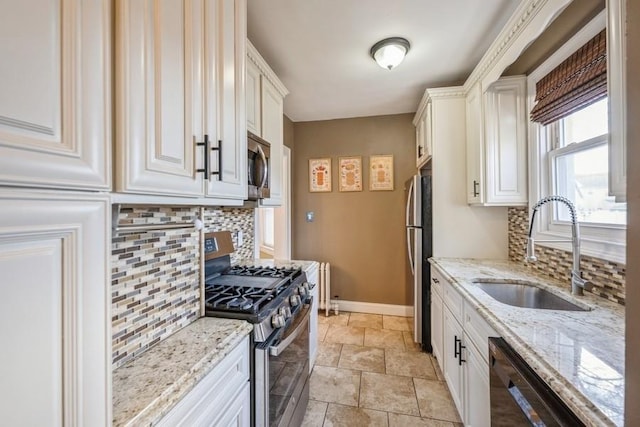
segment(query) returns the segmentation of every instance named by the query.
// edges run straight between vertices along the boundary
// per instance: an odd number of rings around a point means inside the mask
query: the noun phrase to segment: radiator
[[[319,304],[319,308],[325,310],[325,316],[329,316],[329,312],[331,308],[330,276],[330,263],[320,263],[319,272],[319,297],[320,299]]]

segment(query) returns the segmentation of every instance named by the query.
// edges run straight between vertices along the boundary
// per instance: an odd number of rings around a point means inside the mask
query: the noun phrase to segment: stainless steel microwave
[[[270,145],[267,141],[248,131],[248,138],[247,142],[248,148],[248,200],[257,200],[270,197],[270,188],[269,184],[270,176],[269,168],[270,164]]]

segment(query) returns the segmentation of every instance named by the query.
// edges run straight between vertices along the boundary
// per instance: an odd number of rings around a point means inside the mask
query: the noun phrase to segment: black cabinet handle
[[[210,172],[210,176],[217,175],[219,181],[223,180],[222,179],[222,140],[218,140],[218,147],[214,147],[210,148],[210,151],[218,152],[218,170],[216,171]],[[207,158],[208,156],[209,151],[207,148]]]
[[[473,182],[473,197],[478,197],[479,195],[479,191],[478,186],[479,188],[479,182],[475,180]]]
[[[432,281],[435,283],[439,283],[439,280],[436,278],[432,278]]]
[[[466,362],[466,360],[462,358],[462,349],[464,349],[467,347],[462,345],[462,341],[456,336],[454,336],[454,355],[458,360],[459,365],[461,366],[463,362]]]
[[[204,168],[200,169],[196,169],[196,173],[204,173],[204,180],[208,180],[210,174],[209,153],[209,146],[210,144],[208,135],[204,134],[204,142],[196,142],[196,146],[200,147],[204,147]]]

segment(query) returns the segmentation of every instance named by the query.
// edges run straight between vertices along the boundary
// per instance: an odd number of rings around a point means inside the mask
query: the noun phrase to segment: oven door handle
[[[312,301],[303,308],[301,313],[296,320],[293,331],[284,336],[281,342],[276,346],[269,346],[269,355],[276,357],[280,355],[300,334],[304,332],[308,332],[308,323],[306,322],[310,317],[311,312],[310,308],[312,305]]]

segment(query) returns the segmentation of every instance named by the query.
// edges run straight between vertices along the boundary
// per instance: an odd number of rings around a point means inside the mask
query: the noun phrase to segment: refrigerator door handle
[[[415,270],[413,257],[411,239],[411,234],[413,231],[413,229],[409,228],[406,229],[407,235],[407,250],[409,259],[409,263],[411,270],[413,276],[415,276]]]
[[[406,205],[406,225],[407,227],[415,225],[415,218],[413,219],[414,221],[410,223],[411,207],[411,201],[413,200],[414,186],[414,181],[412,178],[408,193]]]

